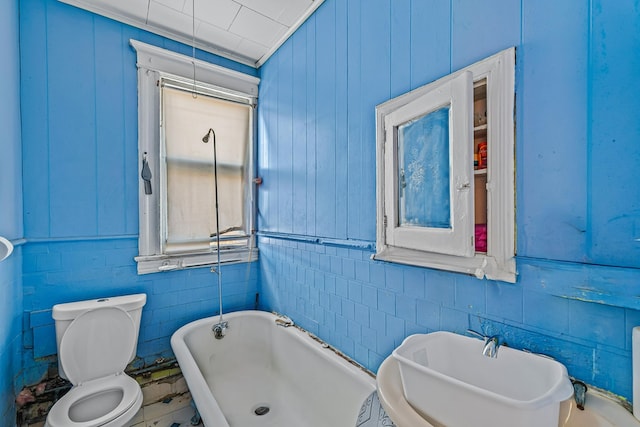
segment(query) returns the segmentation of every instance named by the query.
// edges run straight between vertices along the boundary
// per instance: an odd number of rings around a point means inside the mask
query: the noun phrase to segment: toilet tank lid
[[[141,308],[146,304],[146,293],[136,294],[112,297],[102,298],[90,300],[73,302],[54,305],[52,309],[52,317],[56,320],[72,320],[85,311],[92,310],[103,307],[118,307],[128,312]]]

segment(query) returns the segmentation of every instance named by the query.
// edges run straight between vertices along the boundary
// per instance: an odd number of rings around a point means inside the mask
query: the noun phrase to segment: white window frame
[[[139,164],[138,177],[142,176],[142,158],[146,157],[152,173],[152,195],[145,194],[143,180],[139,178],[139,254],[136,258],[138,274],[143,274],[210,265],[217,261],[216,251],[203,253],[164,254],[162,247],[162,228],[163,214],[162,210],[161,153],[161,129],[160,125],[161,97],[159,83],[163,77],[169,77],[174,80],[193,81],[195,72],[196,84],[201,83],[210,90],[217,90],[231,100],[235,97],[247,99],[255,108],[257,104],[259,79],[245,74],[134,40],[129,41],[137,53],[138,83],[138,138]],[[249,188],[247,192],[247,224],[249,235],[248,247],[221,249],[220,258],[222,263],[250,262],[257,259],[257,250],[253,236],[255,220],[255,189],[252,184],[255,166],[255,146],[256,136],[255,114],[249,147],[250,153],[246,181]]]
[[[515,83],[515,48],[510,48],[424,86],[376,106],[377,215],[376,252],[373,259],[471,274],[477,277],[510,282],[516,282],[515,245],[515,161],[514,157],[515,137],[514,129]],[[469,72],[474,82],[487,79],[487,137],[489,142],[487,180],[487,214],[488,244],[486,254],[468,250],[470,241],[469,230],[465,228],[466,237],[460,241],[442,242],[422,232],[418,234],[417,240],[430,240],[421,246],[399,242],[390,234],[395,232],[397,220],[388,216],[398,207],[395,180],[397,173],[397,160],[394,156],[395,141],[386,125],[398,124],[393,118],[396,113],[450,84]],[[466,147],[466,153],[453,155],[464,155],[466,172],[456,177],[451,173],[452,194],[466,187],[473,196],[473,137],[471,132],[461,144],[453,140],[450,145]],[[467,120],[458,124],[468,130],[473,124],[473,102],[467,104]],[[471,204],[463,214],[468,218],[474,218],[473,202],[471,198]]]
[[[386,165],[397,165],[399,160],[397,134],[398,126],[444,107],[449,107],[449,133],[450,137],[449,152],[451,181],[449,198],[451,202],[450,211],[451,227],[447,228],[399,225],[398,203],[385,203],[384,223],[386,240],[389,246],[401,247],[423,251],[444,253],[461,256],[470,256],[474,253],[473,236],[474,231],[473,220],[467,213],[473,206],[473,191],[472,186],[473,176],[468,173],[471,167],[471,160],[466,154],[466,142],[472,137],[473,129],[467,113],[473,105],[473,85],[471,72],[466,72],[441,84],[437,87],[385,116],[385,129],[387,146],[384,152]],[[385,199],[397,201],[399,197],[399,188],[397,167],[387,167],[385,171],[384,181],[385,185]]]

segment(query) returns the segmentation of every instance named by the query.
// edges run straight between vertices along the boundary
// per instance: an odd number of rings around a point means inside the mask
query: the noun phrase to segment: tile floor
[[[192,426],[191,420],[195,413],[194,409],[191,405],[191,398],[188,392],[173,398],[169,401],[162,401],[144,405],[129,425],[132,427],[181,427]],[[202,426],[201,423],[196,425]]]
[[[129,425],[131,427],[181,427],[192,426],[191,420],[195,413],[194,407],[191,404],[191,397],[184,379],[181,375],[171,375],[173,376],[163,378],[155,379],[141,385],[144,398],[142,407]]]

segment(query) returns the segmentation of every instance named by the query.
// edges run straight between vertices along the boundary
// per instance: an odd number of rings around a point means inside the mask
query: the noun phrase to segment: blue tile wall
[[[0,235],[12,241],[15,245],[13,254],[0,264],[0,425],[12,426],[16,424],[16,409],[15,400],[16,394],[22,387],[21,373],[22,331],[22,250],[20,244],[23,234],[22,207],[22,192],[20,90],[19,33],[19,0],[10,0],[0,3],[0,77],[0,127],[2,134],[0,141]]]
[[[469,0],[430,1],[416,0],[327,0],[261,69],[261,90],[259,114],[259,171],[264,180],[259,195],[261,306],[288,313],[293,319],[374,370],[408,334],[442,329],[463,333],[468,328],[503,335],[510,345],[552,355],[567,365],[571,375],[631,399],[631,328],[640,323],[640,199],[637,176],[640,165],[640,123],[633,112],[640,111],[640,99],[632,89],[640,72],[640,58],[627,55],[640,49],[638,1],[493,0],[480,3]],[[516,82],[516,114],[517,284],[509,284],[476,279],[462,275],[370,261],[375,242],[375,106],[512,45],[517,47]]]
[[[348,271],[324,269],[321,263],[309,263],[310,254],[319,254],[319,259],[330,259],[337,248],[288,238],[260,237],[259,244],[261,255],[260,305],[262,309],[286,313],[300,325],[321,337],[373,371],[410,334],[446,330],[464,334],[470,328],[483,333],[501,335],[510,346],[552,356],[566,365],[571,375],[631,399],[631,329],[640,324],[640,311],[634,309],[571,298],[537,286],[538,282],[521,277],[519,283],[515,285],[424,269],[403,268],[393,264],[368,260],[372,251],[358,250],[341,251],[343,259],[368,266],[371,277],[381,277],[381,280],[347,279]],[[638,283],[639,273],[631,270],[631,275],[610,279],[622,283]],[[552,282],[556,280],[551,268],[545,281]],[[422,292],[406,293],[407,288],[420,288]],[[399,267],[407,274],[397,275]]]
[[[0,425],[15,425],[15,401],[16,393],[22,388],[21,368],[22,346],[22,291],[21,268],[21,247],[16,247],[12,256],[0,263],[0,365],[2,370],[0,376]]]
[[[24,247],[24,309],[26,316],[24,332],[25,351],[23,359],[25,383],[32,384],[40,380],[51,363],[55,363],[56,347],[54,321],[50,315],[53,304],[138,293],[147,293],[147,302],[143,310],[138,349],[139,363],[149,363],[160,357],[173,357],[169,341],[173,332],[188,322],[219,313],[218,276],[205,268],[138,276],[133,258],[137,253],[137,239],[129,238],[103,239],[97,240],[30,243]],[[223,311],[231,311],[255,308],[255,300],[258,289],[258,263],[228,265],[222,268]]]

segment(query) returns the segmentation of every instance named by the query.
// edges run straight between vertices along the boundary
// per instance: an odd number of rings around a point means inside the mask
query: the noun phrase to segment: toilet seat
[[[107,426],[110,422],[118,419],[128,411],[135,415],[142,403],[142,393],[139,384],[132,378],[124,374],[120,374],[88,382],[72,388],[69,392],[56,402],[48,414],[46,422],[49,427],[92,427]],[[110,391],[122,391],[122,396],[119,403],[112,410],[98,418],[85,421],[71,419],[70,412],[73,405],[81,405],[83,400]],[[111,425],[124,425],[120,423]]]
[[[127,312],[118,307],[104,307],[82,313],[69,325],[60,343],[59,356],[61,364],[68,378],[74,386],[69,392],[54,404],[47,417],[46,426],[51,427],[121,427],[133,417],[142,404],[142,394],[140,386],[135,380],[124,373],[135,345],[136,329],[133,321]]]

